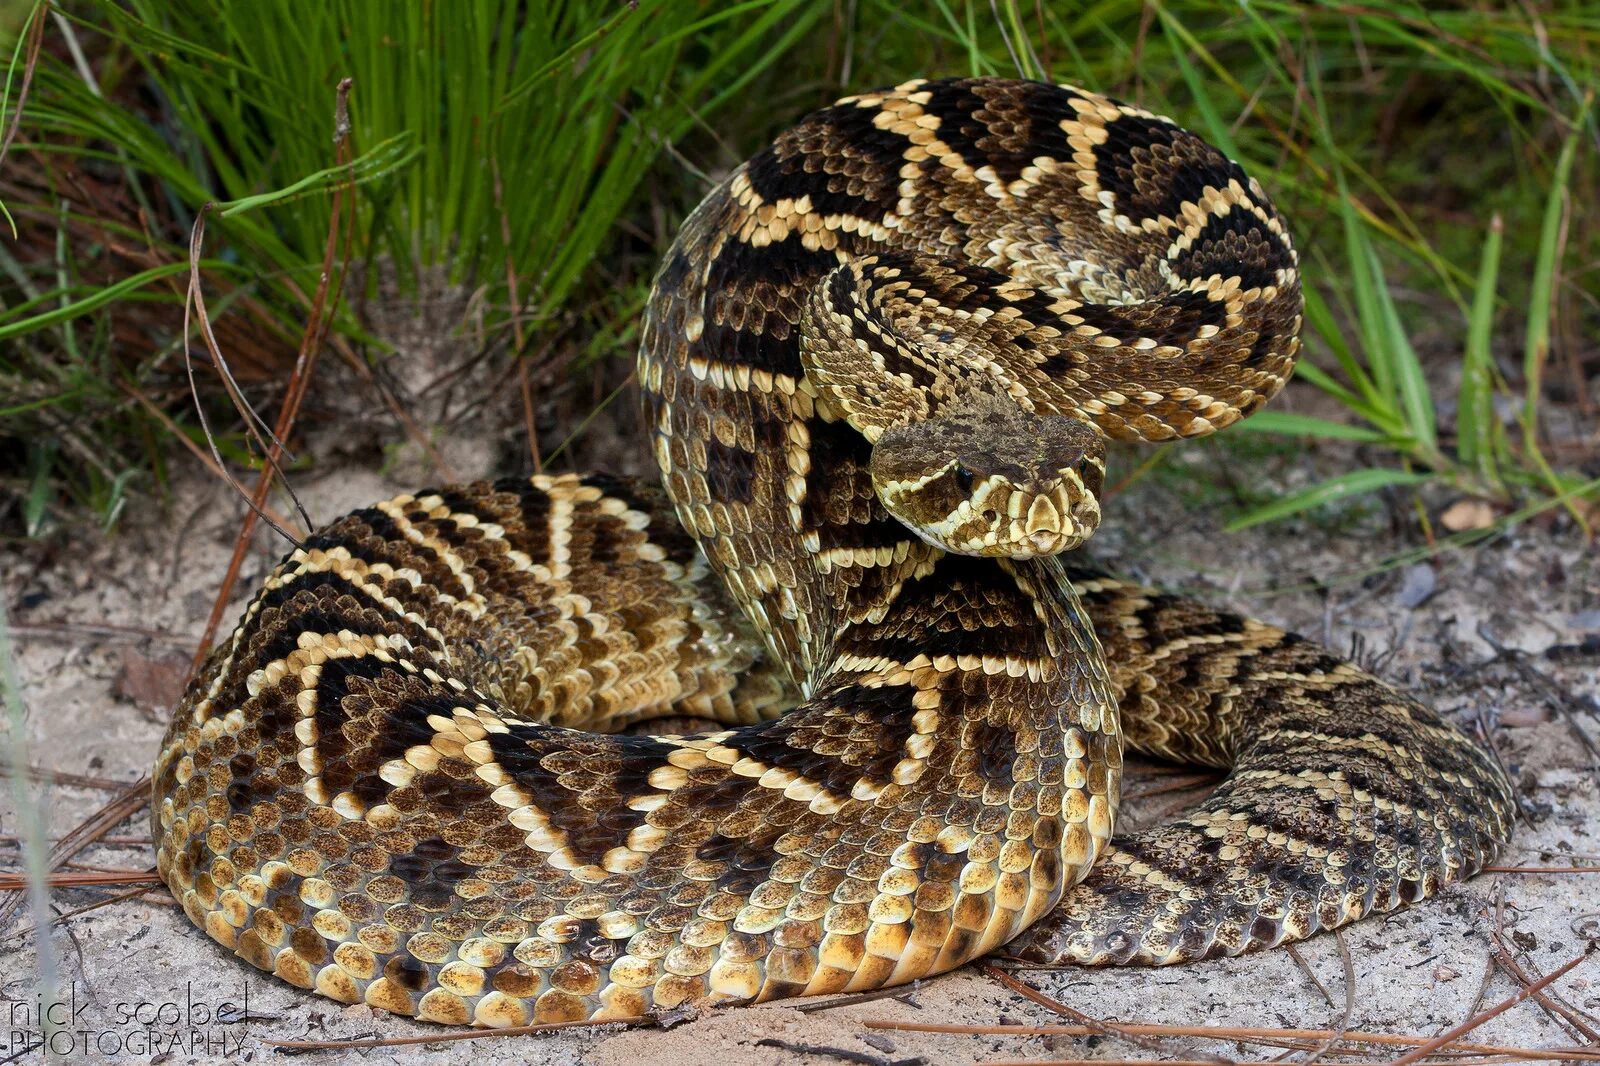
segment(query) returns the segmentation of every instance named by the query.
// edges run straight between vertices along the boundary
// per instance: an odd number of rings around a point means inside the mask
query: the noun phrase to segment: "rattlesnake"
[[[1296,259],[1282,219],[1240,167],[1169,121],[1089,92],[1022,81],[929,81],[846,99],[805,119],[719,184],[688,220],[660,270],[645,319],[638,380],[666,492],[605,476],[538,477],[417,493],[352,513],[313,535],[281,563],[179,706],[155,767],[154,816],[160,871],[195,923],[250,963],[329,996],[444,1022],[495,1025],[644,1016],[662,1008],[874,988],[939,973],[995,948],[1038,961],[1169,963],[1272,946],[1428,895],[1484,865],[1510,834],[1510,786],[1492,758],[1417,703],[1296,635],[1100,575],[1070,553],[1098,524],[1104,438],[1154,441],[1203,435],[1248,415],[1282,386],[1296,356],[1301,307]],[[1112,840],[1123,746],[1232,770],[1205,804],[1172,824]],[[649,736],[620,730],[682,715],[713,721],[709,732]]]

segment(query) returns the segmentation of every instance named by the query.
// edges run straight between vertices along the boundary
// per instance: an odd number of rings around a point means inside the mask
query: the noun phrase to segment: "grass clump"
[[[1261,178],[1292,222],[1309,287],[1305,377],[1322,401],[1302,389],[1244,425],[1253,431],[1356,443],[1364,469],[1248,510],[1239,524],[1281,517],[1345,495],[1431,486],[1492,501],[1506,514],[1559,499],[1583,522],[1593,504],[1595,405],[1588,382],[1600,368],[1600,329],[1593,316],[1600,229],[1580,192],[1599,181],[1594,92],[1600,81],[1600,14],[1577,2],[1505,6],[1485,0],[1358,6],[1323,0],[1264,0],[1238,5],[1110,0],[1092,5],[867,0],[841,5],[765,0],[718,6],[651,0],[625,6],[584,0],[530,6],[492,0],[445,5],[276,4],[90,0],[51,12],[27,118],[0,181],[23,237],[0,262],[0,503],[36,531],[61,500],[90,504],[105,520],[161,466],[171,428],[192,435],[182,383],[173,372],[187,229],[202,202],[233,203],[207,239],[206,284],[223,345],[246,384],[278,378],[306,314],[328,222],[330,170],[329,96],[340,77],[353,76],[356,289],[333,324],[347,360],[382,354],[362,310],[379,297],[444,285],[468,297],[478,353],[506,362],[546,349],[557,332],[574,352],[625,357],[649,268],[713,170],[735,163],[798,115],[841,94],[919,76],[1000,73],[1072,82],[1142,103],[1205,135]]]
[[[350,110],[358,194],[351,260],[369,268],[352,307],[378,297],[380,280],[404,294],[440,284],[469,292],[482,334],[491,342],[514,336],[524,344],[567,314],[573,290],[615,232],[652,162],[669,144],[731,100],[819,19],[820,12],[798,0],[760,0],[724,10],[659,0],[620,5],[594,0],[528,5],[499,0],[393,6],[358,2],[271,4],[92,0],[63,9],[36,4],[26,18],[47,28],[25,117],[0,187],[23,235],[0,259],[0,452],[6,459],[5,495],[28,533],[38,532],[56,500],[72,499],[114,520],[128,480],[160,470],[163,428],[134,394],[160,410],[182,410],[182,389],[172,363],[179,348],[187,234],[201,205],[218,201],[226,207],[211,224],[206,274],[224,348],[245,382],[281,378],[316,282],[329,216],[328,189],[346,174],[332,169],[332,93],[341,77],[356,79]],[[364,320],[347,308],[335,326],[344,339],[371,347]],[[27,42],[17,26],[13,54]]]

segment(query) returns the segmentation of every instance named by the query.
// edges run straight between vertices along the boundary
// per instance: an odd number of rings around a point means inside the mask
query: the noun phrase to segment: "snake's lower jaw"
[[[1072,535],[1055,532],[1037,531],[1027,538],[1029,545],[1033,550],[1028,557],[1047,556],[1076,548],[1083,543],[1085,537],[1080,535]]]
[[[1056,555],[1071,551],[1081,546],[1089,539],[1097,524],[1085,524],[1069,521],[1062,528],[1010,534],[994,539],[963,541],[944,541],[928,535],[923,538],[934,545],[954,554],[988,558],[1007,558],[1015,560],[1026,560]]]
[[[1063,531],[1036,531],[1009,545],[1009,551],[1002,553],[1007,557],[1018,560],[1038,558],[1056,555],[1076,549],[1086,542],[1092,532],[1092,527],[1087,529],[1074,525]]]

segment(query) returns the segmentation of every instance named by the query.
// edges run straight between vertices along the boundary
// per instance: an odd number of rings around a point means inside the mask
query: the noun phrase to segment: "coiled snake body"
[[[1510,788],[1492,759],[1417,703],[1296,635],[1078,568],[1069,553],[1097,524],[1103,441],[1199,436],[1244,417],[1279,389],[1296,354],[1300,304],[1296,259],[1279,215],[1239,167],[1170,122],[1086,91],[983,78],[913,84],[845,100],[806,119],[720,184],[691,217],[661,268],[647,314],[638,370],[667,495],[610,477],[538,477],[407,495],[342,517],[287,556],[184,698],[158,758],[154,788],[159,870],[196,924],[250,963],[325,995],[443,1022],[506,1026],[885,986],[941,972],[997,947],[1040,961],[1171,963],[1273,946],[1426,896],[1480,868],[1509,835]],[[1213,797],[1175,823],[1112,840],[1123,747],[1232,769]],[[711,718],[715,731],[655,736],[619,733],[643,721]]]

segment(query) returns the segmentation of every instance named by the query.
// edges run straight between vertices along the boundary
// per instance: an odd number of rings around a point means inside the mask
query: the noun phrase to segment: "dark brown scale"
[[[1233,180],[1244,186],[1249,181],[1239,166],[1190,133],[1162,120],[1124,115],[1106,126],[1107,140],[1093,149],[1100,185],[1114,196],[1115,209],[1135,223],[1158,218],[1180,219],[1183,204],[1199,199],[1207,188],[1224,189]]]
[[[904,744],[912,729],[914,688],[908,686],[861,689],[848,678],[842,678],[818,690],[810,705],[815,711],[792,724],[787,718],[772,726],[748,729],[724,743],[769,767],[789,770],[817,783],[836,795],[847,797],[860,777],[886,783],[895,764],[902,758]],[[825,734],[830,717],[857,714],[870,718],[876,735],[872,747],[856,747],[840,756],[818,754],[812,747]]]
[[[1140,305],[1137,310],[1107,305],[1084,305],[1073,309],[1069,314],[1101,334],[1124,339],[1147,337],[1160,346],[1182,347],[1188,344],[1204,326],[1223,328],[1228,312],[1223,304],[1197,292],[1182,292]],[[1045,374],[1053,374],[1066,367],[1047,359],[1040,367]]]
[[[750,184],[767,202],[810,196],[813,210],[822,214],[850,214],[877,219],[887,212],[898,200],[899,168],[907,140],[874,127],[875,110],[844,105],[818,111],[797,129],[781,136],[774,146],[752,158],[746,166]]]
[[[1182,280],[1238,277],[1244,290],[1277,284],[1279,271],[1292,269],[1294,265],[1283,249],[1282,242],[1268,230],[1266,223],[1253,213],[1235,209],[1224,215],[1211,217],[1189,248],[1178,254],[1171,262],[1173,273]]]

